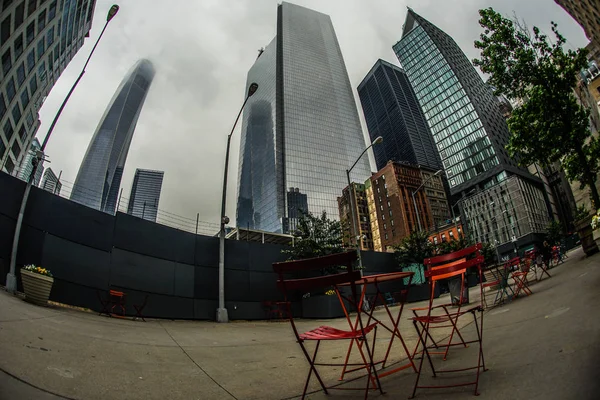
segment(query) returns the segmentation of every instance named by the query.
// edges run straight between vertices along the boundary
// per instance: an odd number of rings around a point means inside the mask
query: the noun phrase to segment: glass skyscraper
[[[58,0],[46,1],[42,0],[16,1],[5,0],[0,2],[0,53],[2,64],[0,71],[0,170],[22,177],[21,169],[32,169],[31,160],[28,156],[32,141],[39,127],[38,113],[46,97],[61,74],[82,46],[91,28],[96,0]]]
[[[315,214],[326,211],[330,218],[338,219],[337,198],[347,184],[345,172],[365,148],[365,144],[349,79],[330,16],[303,7],[284,2],[278,6],[277,35],[259,56],[248,74],[247,87],[252,82],[258,83],[260,89],[249,100],[243,115],[238,188],[237,223],[239,227],[286,233],[294,230],[298,212],[289,208],[294,204]],[[352,180],[363,183],[370,175],[370,167],[366,156],[352,170]]]
[[[505,149],[509,136],[508,127],[499,109],[498,100],[493,94],[489,86],[485,84],[469,60],[452,38],[437,27],[417,14],[409,8],[401,40],[393,46],[395,52],[413,87],[430,128],[446,173],[452,195],[469,190],[472,186],[483,185],[487,187],[505,178],[508,172],[530,177],[526,171],[518,167],[515,161],[510,159]]]
[[[380,136],[384,137],[383,143],[373,148],[377,169],[381,170],[390,161],[405,162],[430,168],[434,171],[441,169],[442,165],[431,133],[415,94],[406,74],[401,68],[380,59],[376,63],[358,86],[358,91],[371,141]]]
[[[108,213],[114,214],[123,171],[130,145],[137,122],[140,113],[155,73],[152,63],[148,60],[142,59],[135,64],[121,83],[109,104],[93,136],[83,160],[71,193],[71,200]]]
[[[541,239],[549,219],[548,208],[544,209],[544,194],[541,180],[517,165],[516,161],[510,158],[505,149],[509,139],[509,131],[498,101],[491,89],[482,79],[461,49],[450,36],[409,8],[400,41],[393,48],[412,86],[427,121],[446,173],[451,193],[456,201],[460,195],[464,201],[460,202],[462,222],[475,240],[490,243],[497,246],[502,257],[511,257],[518,246],[527,246]]]
[[[156,222],[157,215],[164,174],[164,171],[158,171],[142,169],[136,169],[127,209],[128,214],[144,219]]]

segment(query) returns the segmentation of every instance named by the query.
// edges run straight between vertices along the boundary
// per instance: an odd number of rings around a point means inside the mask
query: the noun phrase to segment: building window
[[[8,16],[1,22],[0,35],[0,41],[1,43],[5,43],[9,40],[11,32],[11,16],[9,13]]]
[[[25,88],[21,95],[21,99],[22,105],[24,109],[26,108],[29,102],[29,95],[27,89],[27,87],[25,87]]]
[[[30,53],[27,56],[27,71],[30,72],[32,71],[35,66],[35,51],[33,48]]]
[[[26,141],[27,133],[26,129],[24,125],[21,125],[21,127],[19,131],[19,136],[20,138],[22,143],[25,143]]]
[[[16,90],[13,77],[11,77],[13,76],[9,77],[8,82],[6,86],[6,90],[8,98],[8,102],[10,105],[10,103],[14,98],[16,94]]]
[[[394,226],[394,220],[392,219],[390,220],[391,226]]]
[[[54,29],[53,27],[49,29],[46,36],[46,39],[48,47],[52,46],[51,45],[54,41]]]
[[[42,61],[42,62],[38,69],[38,72],[40,83],[43,83],[46,79],[46,68],[45,61]]]
[[[45,51],[45,39],[46,38],[42,37],[37,46],[37,52],[38,60],[41,58]]]
[[[7,158],[7,159],[5,163],[5,167],[8,173],[8,174],[12,175],[12,174],[14,170],[14,164],[11,158]]]
[[[382,175],[382,179],[385,180],[385,175]]]
[[[4,53],[2,56],[2,66],[4,75],[7,75],[12,65],[11,49],[9,47]]]
[[[51,3],[50,4],[48,11],[48,21],[50,21],[55,17],[56,13],[57,0],[56,2],[56,0]]]
[[[35,38],[35,21],[33,21],[27,26],[26,30],[26,34],[27,46],[28,46],[32,43]]]
[[[20,87],[25,81],[25,72],[24,63],[21,63],[17,69],[17,78],[18,86]]]
[[[14,42],[15,60],[22,54],[24,49],[23,42],[23,37],[20,33],[17,38],[16,38]]]
[[[32,96],[34,95],[37,90],[38,86],[37,83],[36,76],[35,73],[30,81],[30,89]]]
[[[4,96],[1,91],[0,94],[0,119],[2,119],[6,112],[7,108],[6,109],[6,104],[4,98]]]
[[[39,14],[38,19],[38,34],[43,30],[46,24],[46,10],[44,10]]]
[[[13,144],[11,147],[12,152],[15,159],[18,160],[19,157],[21,153],[21,149],[19,145],[17,140],[14,140]]]
[[[12,136],[14,132],[14,130],[11,122],[10,119],[7,119],[4,125],[3,129],[5,137],[6,137],[9,143],[12,138]]]
[[[0,159],[2,159],[3,158],[6,151],[6,147],[3,140],[0,139]]]
[[[34,123],[34,119],[31,111],[30,109],[26,117],[26,121],[28,128],[31,128],[33,125]]]
[[[20,27],[24,20],[24,10],[25,6],[23,1],[22,3],[17,6],[15,10],[14,24],[14,28],[15,30],[19,27]]]
[[[21,117],[21,110],[18,102],[16,102],[16,103],[12,110],[12,114],[15,124],[19,124],[18,123]]]
[[[28,0],[28,17],[32,15],[35,11],[37,7],[37,0]]]

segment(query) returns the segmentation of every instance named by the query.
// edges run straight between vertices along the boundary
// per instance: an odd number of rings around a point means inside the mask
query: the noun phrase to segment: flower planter
[[[51,277],[21,269],[21,277],[26,298],[26,300],[37,305],[46,306],[52,287],[54,279]]]
[[[591,256],[599,251],[598,245],[594,239],[594,231],[591,226],[592,216],[585,218],[574,222],[575,227],[581,240],[582,246],[586,256]]]

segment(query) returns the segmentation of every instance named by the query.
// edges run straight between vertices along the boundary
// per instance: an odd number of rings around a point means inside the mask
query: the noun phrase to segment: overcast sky
[[[62,115],[47,148],[53,170],[62,172],[67,192],[75,180],[80,164],[101,116],[124,75],[139,58],[146,57],[154,63],[157,72],[139,119],[129,153],[122,183],[124,197],[128,197],[136,168],[165,170],[163,187],[159,209],[195,220],[197,212],[203,221],[218,222],[219,218],[226,137],[243,100],[247,72],[256,58],[258,49],[267,45],[276,33],[276,16],[277,0],[127,0],[109,26],[83,78]],[[479,55],[472,45],[482,31],[478,23],[478,9],[491,6],[506,15],[512,15],[513,10],[531,26],[536,25],[550,33],[549,21],[557,22],[570,47],[581,47],[588,44],[582,30],[553,0],[297,0],[296,3],[330,15],[342,50],[352,86],[356,87],[378,58],[399,64],[391,48],[399,39],[408,6],[452,36],[471,60]],[[98,0],[90,37],[55,85],[40,111],[41,126],[37,137],[43,137],[59,105],[77,76],[104,23],[111,1]],[[229,176],[227,214],[235,221],[240,126],[233,137]],[[362,111],[358,108],[366,138]]]

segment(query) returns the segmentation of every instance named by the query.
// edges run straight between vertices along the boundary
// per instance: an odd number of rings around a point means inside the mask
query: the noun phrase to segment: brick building
[[[356,238],[361,237],[360,246],[361,250],[374,250],[374,246],[369,215],[369,211],[366,192],[363,184],[352,183],[352,191],[350,186],[343,188],[342,196],[337,198],[338,204],[340,222],[342,227],[342,233],[344,246],[351,247],[356,247]],[[355,203],[354,202],[355,210],[354,216],[358,219],[356,226],[358,229],[358,233],[355,233],[351,209],[351,195],[354,195]]]

